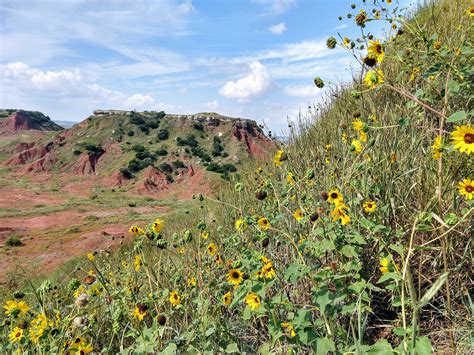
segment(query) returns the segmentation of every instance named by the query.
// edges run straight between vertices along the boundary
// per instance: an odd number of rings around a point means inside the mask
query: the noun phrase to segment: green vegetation
[[[23,246],[24,244],[19,237],[15,236],[11,236],[5,241],[5,245],[11,247],[16,247]]]
[[[366,22],[381,18],[391,27],[390,38],[385,41],[362,34],[360,38],[329,38],[328,48],[342,47],[361,61],[361,74],[348,89],[333,88],[328,100],[292,127],[289,143],[279,148],[273,159],[248,167],[215,196],[198,196],[193,207],[129,228],[134,237],[133,244],[111,255],[88,255],[79,268],[64,270],[63,274],[6,295],[0,335],[1,351],[12,352],[20,348],[55,353],[67,346],[81,351],[140,353],[205,353],[428,354],[433,353],[472,353],[474,305],[472,298],[472,213],[474,209],[474,188],[472,165],[474,147],[471,104],[473,69],[469,2],[443,0],[424,6],[412,20],[400,18],[396,9],[387,2],[360,10],[355,4],[349,20],[364,29]],[[197,138],[180,138],[181,146],[202,149]],[[209,163],[208,168],[223,169],[226,163]],[[316,85],[322,87],[330,78],[317,78]],[[128,212],[126,218],[131,221],[138,213]],[[165,162],[167,173],[174,168]]]

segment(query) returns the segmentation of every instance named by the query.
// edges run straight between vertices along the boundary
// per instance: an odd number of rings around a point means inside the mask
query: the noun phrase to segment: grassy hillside
[[[358,3],[347,22],[362,29],[367,21],[382,19],[390,29],[387,39],[362,37],[358,39],[329,38],[328,47],[343,46],[361,61],[361,71],[350,88],[333,89],[325,102],[296,125],[288,144],[277,151],[274,157],[242,171],[217,198],[197,196],[200,207],[188,214],[160,218],[147,225],[132,226],[130,231],[135,237],[133,246],[112,254],[91,254],[65,277],[38,282],[5,295],[7,315],[3,315],[3,350],[34,348],[49,352],[65,350],[78,351],[193,353],[205,352],[394,354],[471,353],[473,344],[473,270],[472,239],[474,129],[472,125],[472,46],[469,35],[472,29],[469,2],[441,0],[424,5],[412,19],[399,18],[394,4],[376,2],[376,6]],[[314,79],[317,86],[332,78]]]

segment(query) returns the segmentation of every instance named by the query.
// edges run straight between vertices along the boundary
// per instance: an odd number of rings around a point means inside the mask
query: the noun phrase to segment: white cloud
[[[206,107],[211,110],[216,110],[218,107],[218,101],[216,100],[212,100],[214,101],[210,101],[206,103]]]
[[[287,28],[284,22],[281,22],[275,25],[271,26],[268,28],[271,33],[275,35],[279,35],[286,31],[287,29]]]
[[[266,67],[258,61],[254,61],[249,64],[250,69],[250,73],[244,77],[236,81],[228,81],[219,91],[221,95],[228,98],[235,99],[240,102],[244,102],[250,99],[250,98],[258,96],[264,93],[270,88],[272,81],[270,73]]]
[[[149,107],[153,104],[155,100],[150,95],[138,94],[134,94],[125,100],[125,106],[130,108],[131,109],[136,109],[144,107]]]
[[[282,88],[285,94],[289,96],[302,97],[316,97],[321,91],[321,89],[319,89],[313,85],[289,85]]]
[[[296,0],[253,0],[253,2],[266,6],[268,8],[269,14],[273,15],[277,15],[281,14],[285,12],[290,8],[296,5]],[[268,14],[263,14],[266,15]]]

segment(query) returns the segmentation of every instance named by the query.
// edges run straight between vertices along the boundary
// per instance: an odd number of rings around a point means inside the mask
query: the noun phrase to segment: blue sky
[[[278,133],[286,126],[287,118],[292,118],[323,97],[324,91],[316,88],[311,81],[316,75],[339,84],[349,80],[355,67],[349,54],[340,49],[330,50],[325,47],[326,37],[340,33],[344,36],[353,37],[358,31],[352,20],[339,21],[337,17],[351,12],[350,3],[362,1],[328,0],[53,0],[1,0],[0,5],[0,61],[2,89],[0,93],[0,107],[39,110],[56,120],[81,121],[97,108],[149,110],[163,110],[169,113],[190,113],[213,111],[228,115],[255,119]],[[380,24],[373,24],[367,29],[380,36]],[[403,0],[405,6],[410,0]]]

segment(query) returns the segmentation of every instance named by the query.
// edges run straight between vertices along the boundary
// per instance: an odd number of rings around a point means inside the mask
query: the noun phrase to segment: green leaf
[[[415,348],[415,354],[419,355],[423,355],[432,354],[432,348],[431,341],[426,337],[420,337],[416,339]]]
[[[420,309],[430,302],[433,297],[434,297],[441,287],[445,284],[448,277],[448,272],[446,272],[441,275],[426,292],[421,298],[419,302],[418,303],[417,308]]]
[[[225,350],[226,353],[238,353],[239,351],[238,345],[235,343],[230,343],[232,344],[228,344]]]
[[[298,338],[303,344],[308,345],[312,343],[316,338],[316,334],[312,329],[308,328],[304,329],[301,329],[297,331]]]
[[[467,113],[464,111],[458,111],[454,113],[447,119],[447,122],[453,123],[451,122],[457,122],[463,120],[467,118]]]
[[[354,257],[358,255],[354,248],[355,247],[353,247],[349,245],[346,245],[341,248],[341,253],[345,256],[349,258]]]
[[[392,347],[389,342],[385,339],[380,339],[374,344],[373,344],[367,352],[368,355],[393,355],[394,353]]]
[[[377,282],[378,283],[383,283],[384,281],[391,280],[400,280],[400,276],[397,273],[393,272],[387,272],[389,273],[385,273]]]
[[[177,349],[177,345],[175,343],[171,343],[160,353],[164,355],[170,354],[168,355],[173,355]]]
[[[316,354],[319,355],[327,355],[330,351],[335,352],[336,348],[334,343],[332,339],[326,337],[324,338],[318,338],[316,341]]]

